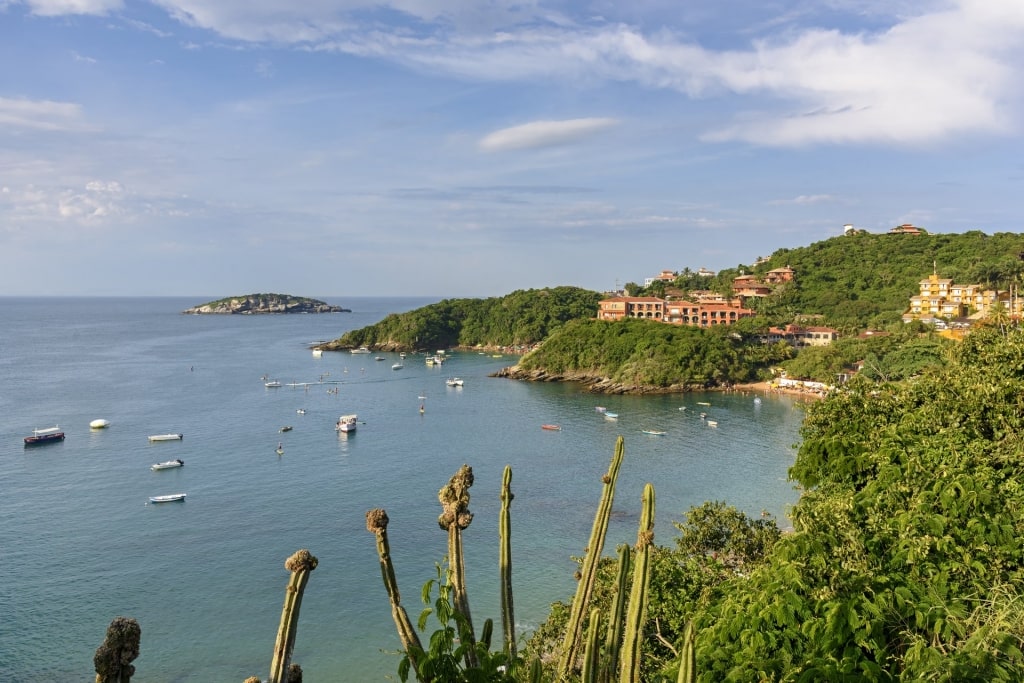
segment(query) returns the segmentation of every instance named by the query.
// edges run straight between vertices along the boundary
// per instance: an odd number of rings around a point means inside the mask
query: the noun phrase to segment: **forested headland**
[[[502,297],[448,299],[405,313],[389,315],[376,324],[346,333],[340,338],[318,347],[324,350],[341,350],[363,346],[378,350],[409,351],[433,351],[437,349],[486,347],[522,351],[541,341],[570,320],[593,318],[602,295],[596,292],[576,287],[560,286],[541,289],[518,290]]]
[[[709,278],[683,268],[673,283],[657,281],[645,288],[627,283],[629,294],[681,298],[696,290],[710,290],[731,296],[733,278],[741,274],[761,275],[786,265],[796,271],[795,281],[777,286],[768,297],[748,299],[746,305],[757,313],[731,326],[701,329],[634,320],[603,323],[596,321],[597,302],[609,295],[569,286],[517,291],[503,297],[480,299],[448,299],[406,313],[390,315],[375,325],[350,332],[319,348],[337,350],[365,346],[379,350],[412,351],[445,348],[492,348],[527,353],[516,366],[503,371],[504,376],[546,381],[571,380],[588,384],[593,391],[630,392],[682,391],[770,379],[779,368],[796,377],[831,383],[857,366],[870,377],[886,380],[904,379],[942,362],[950,342],[925,325],[900,321],[921,281],[934,272],[955,282],[1006,290],[1019,286],[1024,276],[1024,235],[1015,233],[986,234],[976,231],[961,234],[909,235],[855,233],[792,249],[781,249],[752,266],[739,265]],[[784,344],[764,344],[769,327],[808,321],[840,330],[841,336],[833,345],[795,351]],[[856,334],[868,329],[886,333],[861,338]]]

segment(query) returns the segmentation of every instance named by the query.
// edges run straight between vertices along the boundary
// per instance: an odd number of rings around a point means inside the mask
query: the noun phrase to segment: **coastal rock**
[[[516,365],[501,369],[489,376],[537,382],[575,382],[584,386],[588,392],[596,394],[629,394],[633,395],[652,394],[672,394],[707,388],[678,385],[659,387],[647,385],[627,384],[614,382],[606,377],[583,372],[553,373],[543,369],[525,370]]]
[[[247,315],[260,314],[317,313],[351,312],[350,310],[313,299],[281,294],[250,294],[234,297],[230,297],[195,306],[185,310],[183,314],[243,314]]]

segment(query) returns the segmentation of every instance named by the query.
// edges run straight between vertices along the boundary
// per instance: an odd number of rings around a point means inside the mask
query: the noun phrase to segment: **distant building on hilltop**
[[[887,234],[901,234],[918,235],[925,234],[924,230],[909,224],[901,224],[889,230]]]
[[[668,270],[664,270],[657,276],[645,279],[644,287],[650,286],[653,282],[658,281],[669,283],[674,282],[676,278],[674,271]]]

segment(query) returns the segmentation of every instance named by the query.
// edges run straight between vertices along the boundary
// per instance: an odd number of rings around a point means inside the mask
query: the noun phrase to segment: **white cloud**
[[[26,0],[25,4],[32,14],[43,16],[82,15],[103,15],[123,8],[122,0]]]
[[[87,128],[82,116],[81,106],[73,103],[0,97],[0,125],[12,127],[56,131],[81,131]]]
[[[501,151],[555,146],[568,144],[593,135],[617,124],[618,120],[611,118],[582,118],[558,121],[538,121],[503,129],[490,133],[479,141],[479,147],[486,151]]]

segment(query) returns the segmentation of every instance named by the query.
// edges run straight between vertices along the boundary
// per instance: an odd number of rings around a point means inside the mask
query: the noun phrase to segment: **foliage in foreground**
[[[806,490],[793,512],[794,532],[779,541],[766,562],[746,577],[729,580],[721,600],[699,617],[698,664],[702,680],[860,680],[1015,681],[1024,679],[1024,628],[1021,587],[1024,576],[1024,550],[1019,541],[1024,529],[1024,442],[1024,332],[1003,337],[995,329],[974,333],[957,349],[948,368],[902,383],[879,386],[860,383],[812,407],[803,428],[804,439],[790,475]]]

